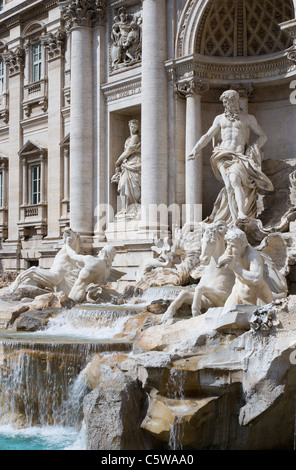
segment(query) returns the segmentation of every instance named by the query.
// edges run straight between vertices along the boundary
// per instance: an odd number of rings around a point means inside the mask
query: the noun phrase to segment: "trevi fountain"
[[[217,116],[208,131],[196,142],[187,159],[199,158],[201,149],[217,138],[211,157],[212,170],[224,184],[211,214],[206,220],[193,224],[186,224],[171,237],[155,238],[150,257],[139,266],[135,282],[119,292],[116,287],[124,273],[112,266],[117,251],[109,242],[96,256],[80,253],[80,234],[70,228],[65,229],[62,243],[50,269],[33,266],[15,276],[3,275],[1,294],[0,383],[1,436],[8,441],[13,437],[14,448],[80,449],[105,450],[293,449],[295,444],[296,368],[296,316],[295,277],[296,241],[294,227],[296,216],[296,190],[295,161],[269,162],[268,177],[264,171],[262,150],[267,137],[254,116],[241,112],[239,94],[229,89],[221,97],[225,112]],[[129,192],[133,194],[133,179],[127,169],[121,171],[121,188],[131,185]],[[275,202],[274,196],[279,184],[286,189]],[[251,130],[256,136],[253,144],[248,143]]]

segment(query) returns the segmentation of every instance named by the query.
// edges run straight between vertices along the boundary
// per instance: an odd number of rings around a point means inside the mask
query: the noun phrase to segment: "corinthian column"
[[[147,234],[153,235],[159,233],[159,229],[167,230],[167,222],[157,222],[156,206],[168,203],[168,126],[167,79],[163,62],[167,59],[166,42],[166,0],[143,0],[143,28],[142,51],[142,122],[141,126],[142,132],[142,222]]]
[[[191,80],[180,82],[175,89],[182,95],[186,97],[186,137],[185,156],[186,160],[185,167],[185,191],[186,213],[186,222],[192,223],[202,221],[202,192],[203,190],[202,159],[201,155],[193,160],[188,161],[187,157],[196,143],[202,135],[201,110],[201,97],[204,92],[208,90],[209,86],[207,82],[192,78]]]
[[[70,224],[72,229],[86,236],[92,235],[93,231],[93,158],[93,149],[94,145],[93,138],[93,74],[92,69],[93,65],[92,50],[93,29],[104,12],[106,1],[90,0],[86,2],[78,2],[70,0],[61,8],[67,27],[71,32],[71,103],[70,126]]]
[[[8,196],[8,204],[9,210],[8,217],[8,234],[9,240],[14,242],[18,240],[19,236],[17,221],[19,221],[20,195],[20,184],[19,179],[14,176],[20,173],[20,161],[18,153],[22,145],[22,132],[20,122],[22,118],[21,109],[23,86],[23,77],[25,61],[24,58],[24,50],[19,47],[6,53],[5,59],[9,72],[9,155],[9,173]]]

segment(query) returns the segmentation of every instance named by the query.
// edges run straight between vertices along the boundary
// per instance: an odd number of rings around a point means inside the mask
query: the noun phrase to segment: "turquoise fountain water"
[[[82,405],[83,397],[90,391],[83,380],[83,370],[95,353],[111,354],[115,351],[130,351],[132,343],[128,337],[121,339],[116,338],[122,331],[127,320],[143,310],[138,307],[103,305],[98,306],[84,305],[64,312],[51,319],[45,330],[34,333],[23,333],[4,330],[0,333],[0,450],[34,450],[85,449],[87,440],[83,419]]]

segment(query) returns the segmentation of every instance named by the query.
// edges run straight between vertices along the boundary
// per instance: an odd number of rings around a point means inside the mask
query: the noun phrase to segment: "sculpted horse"
[[[35,286],[52,291],[63,292],[67,295],[69,294],[76,279],[79,271],[77,266],[77,262],[71,259],[67,252],[67,244],[77,253],[79,250],[79,242],[80,238],[78,233],[74,232],[70,227],[64,230],[63,239],[64,244],[60,251],[57,254],[50,269],[47,269],[34,266],[19,274],[18,276],[10,288],[10,292],[13,293],[21,284],[25,284]]]
[[[173,317],[178,309],[185,303],[192,304],[192,315],[197,317],[201,312],[201,308],[219,307],[224,305],[225,302],[230,294],[235,281],[234,273],[227,267],[218,268],[217,263],[220,256],[224,253],[226,248],[225,235],[227,231],[227,227],[226,223],[220,221],[208,225],[203,235],[201,242],[201,250],[200,261],[204,269],[201,279],[194,292],[185,291],[181,292],[168,308],[163,317],[162,324]]]
[[[168,237],[165,237],[163,243],[159,238],[154,238],[154,246],[150,249],[156,253],[157,253],[158,257],[149,259],[142,264],[140,266],[136,274],[136,281],[139,282],[149,273],[153,270],[157,268],[169,268],[173,266],[173,255],[171,252],[171,247],[169,243]]]

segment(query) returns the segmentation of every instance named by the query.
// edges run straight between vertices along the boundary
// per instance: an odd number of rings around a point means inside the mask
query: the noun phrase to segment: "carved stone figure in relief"
[[[215,203],[214,209],[209,221],[223,220],[230,224],[235,222],[239,219],[256,218],[257,214],[257,194],[261,191],[273,191],[273,186],[270,180],[261,170],[261,164],[263,157],[262,148],[267,139],[265,134],[254,116],[241,112],[239,94],[233,90],[228,90],[222,94],[220,98],[226,111],[222,114],[217,116],[208,132],[199,140],[188,157],[189,160],[197,157],[200,151],[213,139],[221,141],[215,147],[211,159],[211,163],[214,174],[224,185]],[[254,144],[249,145],[249,139],[252,130],[258,137]]]
[[[131,120],[129,123],[130,136],[125,142],[124,150],[115,163],[115,173],[111,179],[111,181],[118,184],[118,191],[121,201],[121,211],[116,215],[125,215],[128,211],[129,206],[133,206],[136,212],[141,200],[141,146],[140,125],[138,120]]]
[[[141,58],[141,18],[140,14],[128,15],[125,6],[118,9],[118,14],[114,19],[111,34],[111,38],[113,42],[111,49],[112,67],[116,68],[121,66],[130,65],[140,60]]]
[[[18,287],[23,284],[34,286],[52,291],[63,292],[68,295],[78,275],[77,263],[67,254],[67,247],[70,246],[73,252],[78,252],[79,248],[80,236],[70,228],[66,228],[63,235],[63,246],[56,256],[50,269],[47,269],[34,266],[19,274],[18,276],[10,288],[11,293],[15,292]]]

